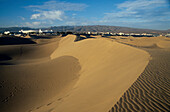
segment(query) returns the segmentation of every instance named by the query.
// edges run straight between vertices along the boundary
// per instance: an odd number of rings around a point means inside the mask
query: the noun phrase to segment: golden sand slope
[[[161,112],[169,112],[170,110],[169,105],[170,107],[170,100],[169,102],[170,94],[170,51],[169,47],[170,43],[169,39],[165,38],[153,38],[145,39],[147,38],[142,39],[142,37],[140,40],[136,40],[133,42],[126,42],[126,44],[138,46],[143,46],[145,51],[149,52],[152,58],[148,65],[144,71],[137,80],[124,94],[117,103],[113,107],[110,111],[111,112],[115,112],[132,111],[137,112],[141,111],[154,112],[160,111]],[[152,44],[155,43],[161,47],[157,47],[153,48],[154,47],[149,47],[145,44]],[[161,41],[161,46],[160,44]],[[148,48],[145,47],[147,46]]]
[[[162,37],[149,37],[151,38],[145,37],[142,37],[138,38],[133,38],[121,39],[117,41],[119,42],[131,45],[137,47],[153,48],[170,48],[170,40],[168,38]]]
[[[14,64],[18,63],[22,61],[27,61],[27,63],[29,63],[35,60],[36,61],[38,60],[39,61],[43,59],[44,62],[47,58],[48,60],[50,59],[50,55],[58,46],[60,39],[61,38],[55,38],[57,39],[53,39],[52,42],[51,42],[47,44],[42,44],[42,42],[40,42],[40,44],[24,45],[10,45],[0,46],[0,57],[1,55],[0,59],[3,56],[7,58],[9,58],[9,60],[5,61],[5,60],[0,62],[0,63],[5,62],[7,62],[9,64]]]
[[[81,67],[80,76],[78,81],[71,92],[59,102],[53,102],[49,107],[43,107],[37,111],[47,110],[52,110],[55,112],[67,112],[65,111],[74,112],[80,111],[83,112],[103,112],[108,111],[111,106],[116,102],[123,93],[136,79],[144,69],[148,62],[149,56],[146,52],[114,42],[109,41],[105,39],[88,39],[77,42],[74,42],[76,36],[70,35],[61,40],[58,48],[51,56],[52,59],[65,55],[73,56],[79,60]]]
[[[57,58],[53,60],[50,60],[50,55],[54,49],[56,49],[58,45],[58,41],[43,45],[37,45],[5,46],[1,47],[0,54],[5,54],[5,56],[11,57],[10,60],[1,60],[0,71],[0,112],[26,112],[34,110],[39,108],[43,105],[47,105],[48,100],[50,100],[55,97],[61,97],[66,92],[70,90],[76,81],[78,76],[78,73],[81,68],[80,68],[78,60],[76,58],[69,56],[62,56]]]
[[[27,111],[40,112],[79,112],[77,111],[86,112],[104,112],[109,110],[118,100],[123,94],[132,84],[143,71],[148,63],[150,57],[148,53],[142,50],[125,45],[115,42],[110,41],[107,39],[98,38],[100,39],[88,39],[80,41],[74,42],[76,36],[72,35],[67,35],[69,36],[63,38],[59,41],[52,43],[40,45],[18,46],[9,46],[3,47],[3,51],[0,47],[0,53],[4,54],[4,59],[5,60],[1,61],[0,70],[1,74],[0,75],[0,96],[1,104],[0,111],[9,112],[23,112]]]

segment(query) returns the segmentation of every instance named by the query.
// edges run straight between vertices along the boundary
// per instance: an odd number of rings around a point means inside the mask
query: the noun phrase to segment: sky
[[[170,0],[0,0],[0,27],[30,27],[35,28],[55,26],[67,26],[67,25],[71,26],[92,25],[101,25],[120,26],[149,29],[165,30],[170,29]]]

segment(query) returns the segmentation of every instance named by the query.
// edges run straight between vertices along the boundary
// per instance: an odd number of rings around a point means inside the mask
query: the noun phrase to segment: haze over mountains
[[[49,28],[40,28],[41,29],[49,29],[54,31],[55,32],[69,32],[67,31],[74,32],[89,32],[87,31],[94,32],[111,32],[115,33],[117,32],[132,33],[159,33],[157,34],[166,33],[170,33],[170,29],[166,30],[158,30],[146,29],[132,28],[128,27],[112,26],[93,25],[91,26],[53,26]],[[22,29],[25,30],[35,29],[39,29],[39,28],[35,28],[23,27],[10,27],[6,28],[0,28],[0,32],[9,31],[18,31]]]

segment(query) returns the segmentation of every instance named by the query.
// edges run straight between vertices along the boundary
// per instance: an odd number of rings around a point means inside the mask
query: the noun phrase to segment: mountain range
[[[113,26],[96,25],[91,25],[93,26],[54,26],[46,28],[37,28],[21,27],[14,27],[0,28],[0,32],[9,31],[16,31],[14,32],[21,30],[21,29],[26,30],[36,29],[49,30],[53,30],[55,32],[89,32],[87,31],[92,32],[108,32],[117,33],[121,32],[128,33],[145,33],[160,34],[165,34],[170,33],[170,29],[166,30],[157,30],[147,29],[131,28],[127,27]]]

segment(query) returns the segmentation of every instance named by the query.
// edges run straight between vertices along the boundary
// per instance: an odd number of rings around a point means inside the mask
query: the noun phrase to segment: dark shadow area
[[[96,38],[91,36],[92,35],[86,34],[84,34],[82,35],[86,37],[82,37],[80,34],[76,34],[76,37],[75,42],[79,41],[90,38]]]
[[[85,38],[96,38],[91,36],[94,36],[89,34],[85,34],[83,35],[87,37]]]
[[[0,65],[16,65],[12,63],[3,62],[0,62]]]
[[[68,35],[69,34],[62,34],[61,38],[62,37],[64,37]]]
[[[111,37],[109,36],[113,36],[109,34],[105,34],[100,37],[109,38]]]
[[[0,65],[15,65],[13,64],[5,61],[13,60],[12,59],[12,58],[6,55],[2,54],[0,54]]]
[[[76,36],[76,40],[75,38],[74,42],[80,41],[85,39],[87,38],[80,36],[78,33]]]
[[[33,39],[51,39],[56,37],[58,36],[50,35],[31,35],[29,36]]]
[[[132,35],[130,36],[137,37],[152,37],[154,36],[144,35]]]
[[[0,45],[12,45],[25,44],[36,44],[36,42],[35,42],[30,39],[17,37],[11,36],[13,37],[1,37],[0,40]]]
[[[2,54],[0,54],[0,61],[2,61],[11,60],[12,58],[6,55]]]

